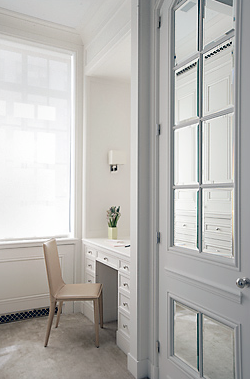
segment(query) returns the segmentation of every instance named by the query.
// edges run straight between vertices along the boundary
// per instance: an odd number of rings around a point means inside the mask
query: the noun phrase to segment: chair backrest
[[[52,239],[43,244],[43,248],[46,266],[50,295],[55,298],[58,292],[65,284],[62,278],[60,263],[58,253],[56,241],[55,239]]]

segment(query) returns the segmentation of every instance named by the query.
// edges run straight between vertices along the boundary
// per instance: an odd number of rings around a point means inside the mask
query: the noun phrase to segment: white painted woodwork
[[[197,116],[197,65],[188,71],[175,76],[175,123],[177,124],[183,121],[193,118]]]
[[[219,183],[217,182],[229,183],[233,181],[233,173],[232,160],[233,148],[232,144],[233,142],[233,125],[232,114],[209,120],[203,123],[203,183]]]
[[[234,58],[232,55],[232,49],[233,48],[229,47],[218,54],[204,60],[204,100],[203,104],[204,108],[204,115],[218,111],[226,108],[233,104],[233,75],[234,69],[233,62]]]
[[[118,320],[118,329],[116,334],[117,344],[127,355],[130,350],[130,247],[117,247],[117,242],[99,238],[89,238],[83,240],[83,247],[82,260],[84,264],[82,267],[82,281],[89,282],[99,282],[103,284],[104,322]],[[89,302],[82,302],[82,312],[93,321],[93,305]],[[130,245],[130,240],[124,240],[124,245]]]
[[[16,17],[20,17],[20,15],[36,19],[36,22],[49,22],[55,24],[62,25],[72,29],[76,29],[82,35],[84,44],[85,44],[92,40],[104,25],[106,20],[110,20],[123,4],[125,0],[95,0],[94,2],[91,0],[74,0],[73,5],[71,0],[53,0],[53,3],[45,0],[41,9],[39,0],[28,0],[24,2],[18,2],[11,0],[0,0],[0,8],[14,12]]]
[[[170,104],[170,61],[168,56],[170,49],[170,8],[174,3],[170,0],[165,0],[161,8],[162,24],[160,35],[161,68],[160,85],[160,110],[161,132],[159,151],[160,151],[160,220],[161,242],[159,248],[159,335],[161,349],[159,356],[159,378],[178,379],[193,378],[197,376],[187,365],[172,356],[172,346],[173,332],[171,322],[171,303],[173,299],[234,329],[235,347],[236,379],[247,378],[250,368],[247,350],[250,336],[249,322],[250,294],[249,287],[241,291],[235,284],[237,278],[250,275],[250,261],[248,252],[249,238],[248,226],[249,210],[249,177],[248,173],[249,149],[248,107],[247,102],[249,87],[248,65],[249,55],[248,42],[250,3],[244,0],[236,2],[242,5],[242,19],[239,26],[243,32],[241,36],[241,77],[239,93],[236,92],[236,128],[240,128],[240,148],[237,153],[237,137],[234,164],[236,185],[234,195],[231,188],[232,172],[229,162],[231,158],[231,134],[235,135],[230,122],[223,120],[221,129],[209,131],[211,137],[205,150],[205,159],[209,158],[210,167],[204,168],[204,175],[207,181],[217,183],[222,172],[222,179],[228,184],[228,188],[203,188],[203,205],[205,209],[204,226],[204,250],[213,251],[214,254],[198,253],[198,251],[171,247],[171,230],[169,226],[172,222],[169,209],[170,201],[170,156],[169,152],[170,140],[170,123],[169,111],[166,104]],[[219,56],[216,65],[208,70],[208,64],[206,68],[206,94],[205,109],[207,113],[229,108],[233,103],[231,88],[233,82],[231,64],[227,65]],[[232,215],[235,221],[234,247],[232,243]],[[222,160],[216,168],[216,160],[221,149]],[[231,257],[232,248],[235,248],[234,255],[235,259]],[[240,63],[234,55],[236,66]],[[213,159],[210,154],[217,154]],[[222,90],[225,95],[220,96]],[[218,146],[218,141],[223,142]]]
[[[131,4],[130,0],[125,0],[119,4],[113,13],[106,22],[107,23],[102,22],[102,26],[92,39],[85,46],[85,61],[86,71],[88,75],[89,67],[98,64],[98,60],[104,56],[108,51],[116,46],[124,37],[130,33],[131,25]]]
[[[175,29],[176,33],[175,48],[176,64],[179,64],[182,60],[187,58],[193,54],[197,51],[197,22],[198,4],[197,0],[189,0],[186,2],[184,2],[182,6],[176,11],[175,18]],[[181,27],[185,24],[185,28]]]
[[[174,207],[174,244],[177,246],[183,246],[195,249],[197,248],[197,190],[183,190],[175,190]]]
[[[190,184],[194,184],[198,182],[197,161],[197,152],[198,154],[197,145],[197,133],[198,125],[192,125],[184,128],[176,129],[174,133],[174,146],[175,156],[174,163],[175,161],[174,176],[174,183],[180,185],[186,183]]]
[[[5,314],[18,312],[24,310],[47,307],[50,305],[49,292],[43,252],[42,246],[42,242],[33,243],[17,244],[0,245],[0,314]],[[58,249],[63,278],[66,283],[74,283],[75,260],[77,255],[77,241],[71,240],[59,242]],[[69,302],[64,305],[64,312],[68,313],[73,312],[73,303]]]

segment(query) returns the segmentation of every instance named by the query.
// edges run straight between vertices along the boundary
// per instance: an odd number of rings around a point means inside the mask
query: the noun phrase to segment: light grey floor
[[[100,348],[95,348],[95,336],[93,324],[85,317],[81,314],[63,315],[61,317],[59,327],[55,329],[55,319],[53,324],[47,348],[43,347],[48,317],[44,317],[0,325],[0,379],[26,379],[30,378],[35,379],[46,379],[44,378],[56,379],[60,378],[65,379],[134,379],[131,373],[127,369],[127,356],[116,346],[115,341],[116,323],[110,323],[104,324],[104,329],[100,329]]]

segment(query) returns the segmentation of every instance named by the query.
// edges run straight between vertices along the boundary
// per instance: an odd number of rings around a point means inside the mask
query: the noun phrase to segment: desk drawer
[[[119,293],[119,305],[120,309],[124,311],[126,313],[130,314],[130,298],[121,293]]]
[[[85,246],[85,251],[86,255],[84,256],[89,257],[95,258],[97,254],[97,251],[91,247],[87,246]]]
[[[118,269],[118,258],[111,256],[110,255],[103,252],[98,251],[97,256],[98,261],[99,261],[111,267]]]
[[[119,275],[119,289],[123,289],[122,290],[127,292],[130,293],[130,280],[127,276],[120,274]]]
[[[129,275],[130,273],[130,263],[126,261],[122,260],[120,260],[119,266],[120,270]]]
[[[92,275],[88,273],[86,273],[85,280],[86,283],[95,283],[95,279],[94,275]]]
[[[118,329],[124,333],[129,337],[130,337],[130,319],[121,313],[119,313],[118,325]]]
[[[85,269],[94,275],[95,271],[95,261],[86,257],[85,262]]]

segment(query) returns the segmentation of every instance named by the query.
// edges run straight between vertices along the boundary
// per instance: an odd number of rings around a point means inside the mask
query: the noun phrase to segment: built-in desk
[[[103,293],[104,297],[104,323],[109,321],[118,320],[118,329],[116,335],[117,345],[127,354],[130,350],[130,247],[124,247],[131,244],[128,239],[120,239],[116,241],[112,240],[97,238],[83,239],[84,249],[83,248],[84,275],[85,282],[93,283],[98,282],[103,283],[104,289]],[[93,307],[92,302],[83,302],[83,311],[86,316],[93,320]]]

